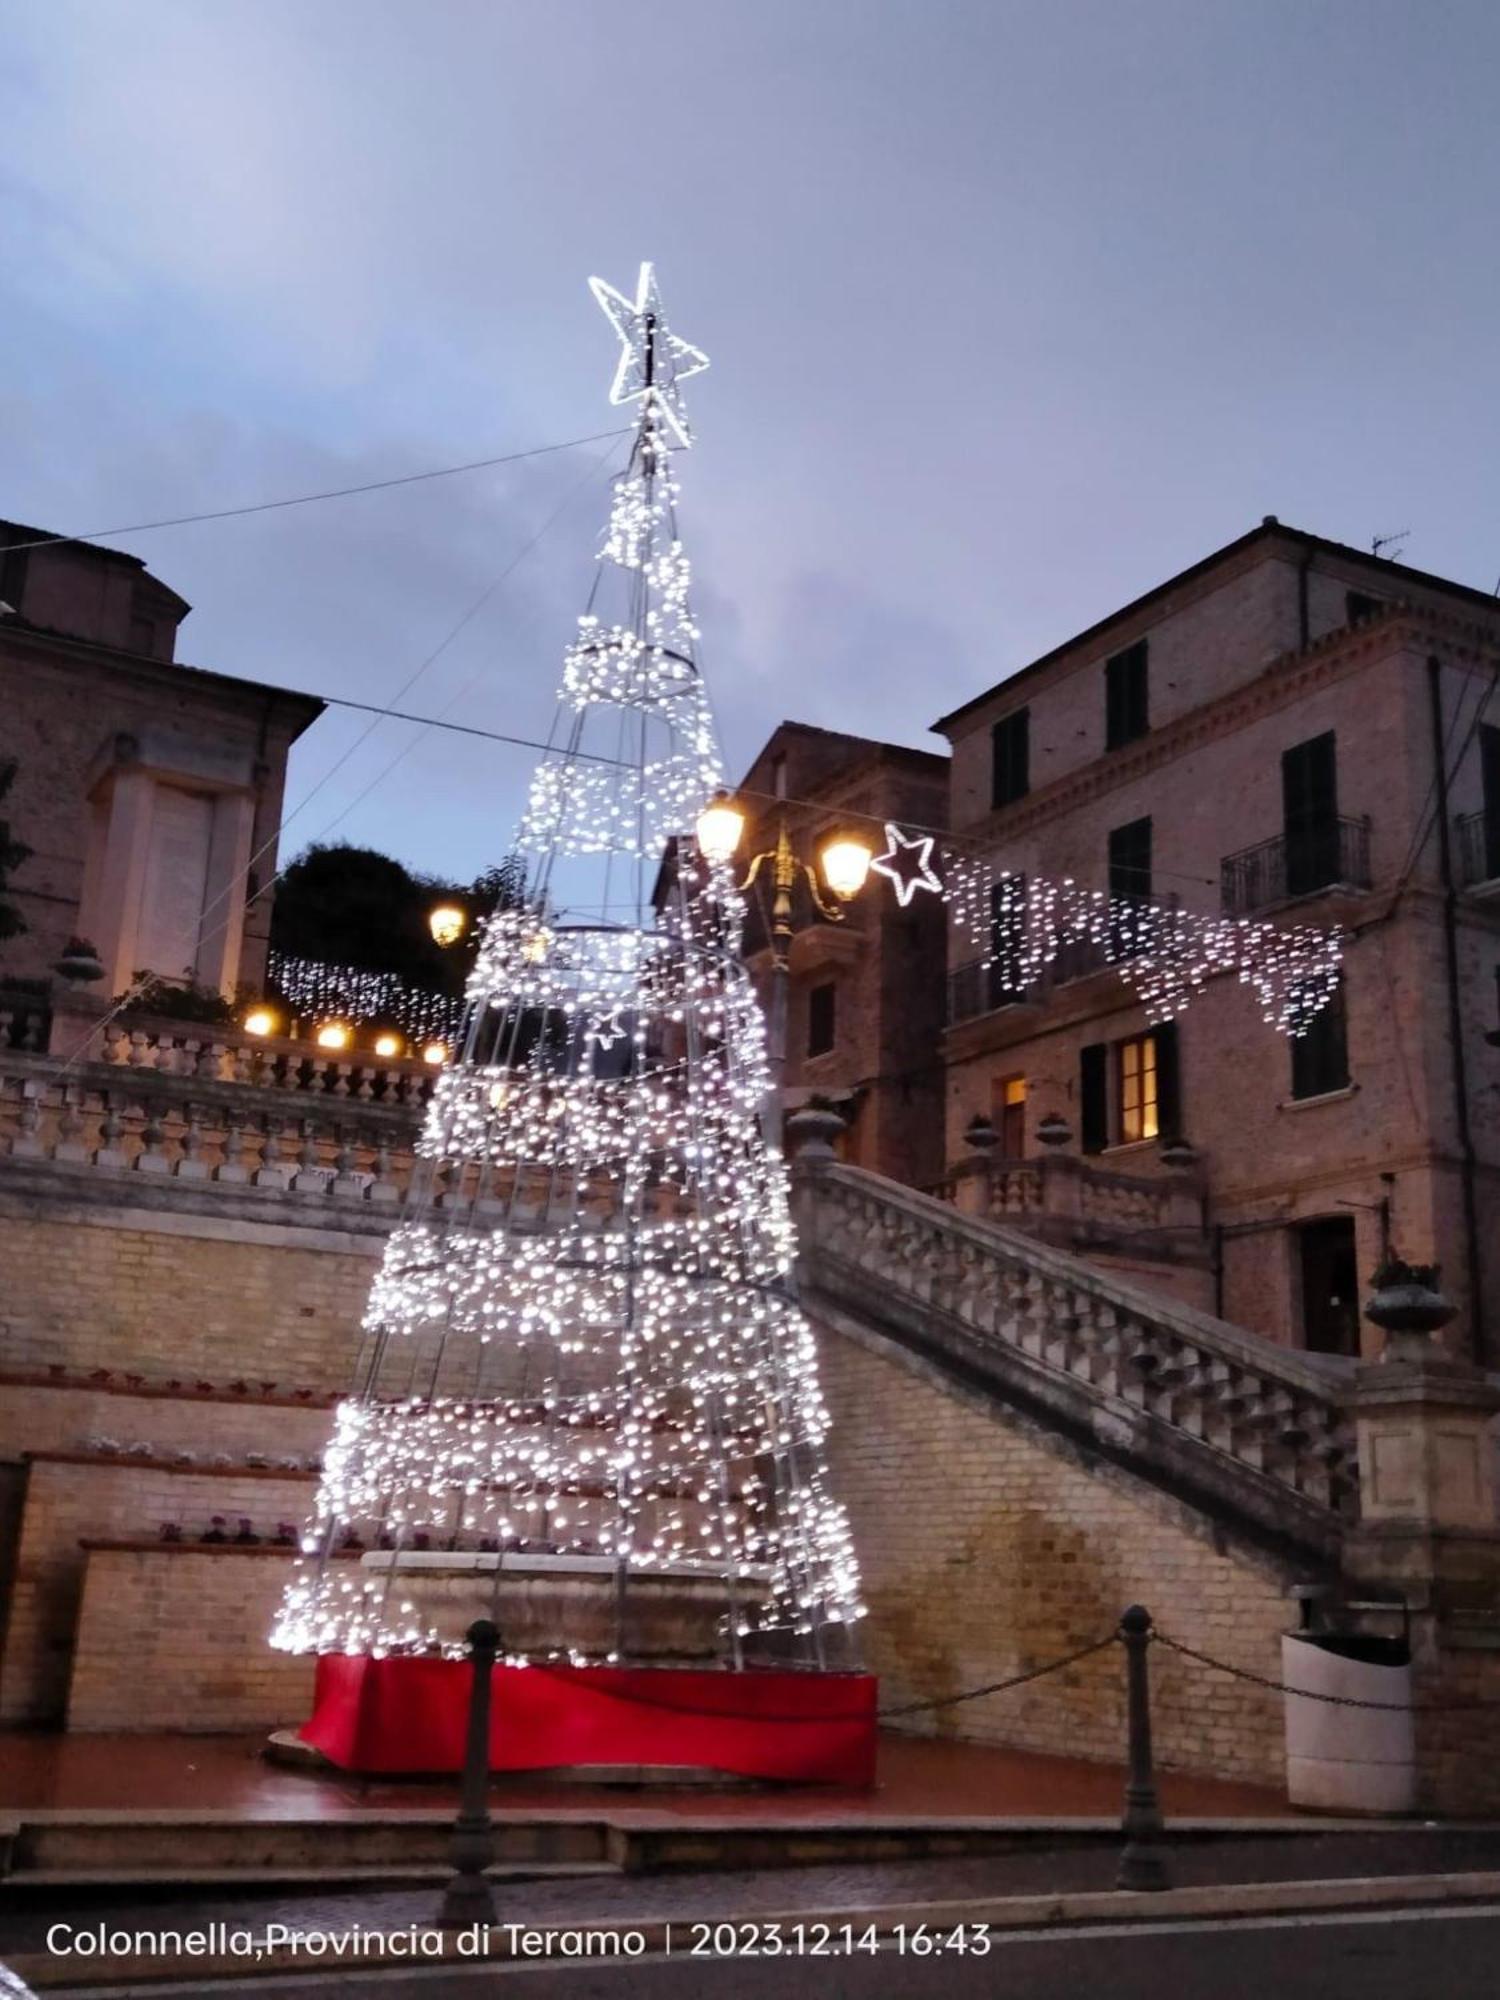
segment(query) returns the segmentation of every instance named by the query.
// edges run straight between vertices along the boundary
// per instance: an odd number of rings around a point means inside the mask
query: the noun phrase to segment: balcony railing
[[[1473,887],[1500,879],[1500,816],[1480,811],[1460,817],[1457,823],[1460,874],[1463,887]]]
[[[1363,889],[1370,887],[1369,848],[1369,821],[1364,819],[1339,818],[1305,833],[1282,835],[1228,857],[1221,861],[1221,896],[1227,914],[1242,915],[1332,887]]]
[[[947,1022],[953,1025],[1005,1007],[1025,1004],[1032,997],[1027,990],[1016,985],[1011,970],[999,962],[973,960],[952,969],[948,976]]]

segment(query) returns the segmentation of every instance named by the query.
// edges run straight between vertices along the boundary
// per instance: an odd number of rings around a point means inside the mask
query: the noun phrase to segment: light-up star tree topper
[[[273,1642],[290,1650],[459,1654],[468,1619],[490,1612],[511,1659],[784,1661],[847,1666],[860,1589],[845,1514],[827,1488],[826,1421],[811,1332],[788,1288],[794,1245],[784,1164],[764,1143],[757,1113],[768,1083],[761,1015],[739,958],[743,908],[730,868],[700,854],[689,832],[722,779],[714,729],[697,665],[672,455],[691,442],[678,385],[707,359],[668,330],[649,265],[632,300],[595,280],[592,288],[623,341],[613,398],[640,404],[628,465],[616,480],[593,593],[565,656],[554,744],[535,771],[520,836],[531,862],[527,902],[490,919],[470,982],[463,1052],[434,1087],[410,1195],[371,1292],[356,1393],[340,1405],[302,1561],[283,1603]]]

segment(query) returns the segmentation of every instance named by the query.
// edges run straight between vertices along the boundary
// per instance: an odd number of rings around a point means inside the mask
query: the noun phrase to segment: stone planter
[[[1431,1351],[1431,1338],[1455,1317],[1456,1307],[1420,1273],[1380,1284],[1364,1305],[1365,1316],[1386,1333],[1386,1355],[1393,1359],[1418,1359]]]
[[[805,1105],[788,1115],[785,1121],[785,1131],[792,1144],[795,1157],[806,1160],[830,1160],[836,1158],[834,1142],[844,1130],[846,1122],[842,1115],[831,1109],[809,1105]]]

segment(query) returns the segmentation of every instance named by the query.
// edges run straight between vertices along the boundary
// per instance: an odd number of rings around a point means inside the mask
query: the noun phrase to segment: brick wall
[[[33,1723],[60,1720],[66,1704],[85,1563],[80,1541],[92,1537],[156,1535],[162,1521],[178,1521],[188,1537],[206,1527],[214,1513],[226,1516],[233,1533],[239,1516],[250,1516],[259,1533],[272,1533],[282,1519],[301,1525],[313,1506],[314,1475],[257,1475],[242,1468],[187,1474],[163,1465],[132,1465],[70,1456],[35,1459],[29,1469],[0,1676],[0,1721]],[[261,1644],[271,1621],[268,1612],[261,1629]],[[132,1618],[144,1618],[145,1610],[132,1610]]]
[[[1162,1629],[1201,1650],[1266,1675],[1279,1674],[1279,1633],[1294,1620],[1284,1580],[1247,1554],[1217,1550],[1183,1508],[1114,1470],[1086,1464],[1065,1444],[988,1405],[971,1405],[908,1362],[826,1331],[819,1344],[833,1424],[831,1449],[833,1488],[849,1507],[871,1612],[861,1631],[868,1664],[881,1675],[884,1704],[957,1693],[1067,1653],[1110,1631],[1126,1604],[1144,1602]],[[1282,1786],[1284,1753],[1280,1699],[1158,1649],[1152,1655],[1157,1756],[1164,1766]],[[910,1726],[925,1732],[1117,1762],[1124,1756],[1123,1655],[1114,1648],[1028,1687],[915,1718]]]
[[[92,1437],[110,1437],[125,1445],[152,1443],[165,1453],[184,1448],[207,1458],[224,1452],[239,1462],[249,1450],[277,1455],[320,1452],[331,1428],[331,1412],[324,1402],[305,1407],[268,1401],[257,1395],[238,1397],[133,1393],[79,1383],[25,1382],[0,1376],[0,1455],[77,1449]],[[249,1366],[254,1359],[241,1352],[236,1363]]]
[[[1413,1678],[1413,1699],[1419,1710],[1415,1725],[1419,1809],[1433,1813],[1494,1816],[1500,1812],[1500,1760],[1495,1753],[1500,1740],[1500,1651],[1492,1634],[1488,1643],[1472,1639],[1468,1645],[1442,1644],[1418,1659]]]
[[[224,1549],[93,1547],[88,1550],[75,1659],[67,1726],[77,1731],[162,1731],[208,1733],[299,1726],[311,1711],[315,1662],[270,1650],[265,1638],[288,1573],[289,1553]]]
[[[329,1247],[305,1246],[294,1240],[305,1232],[177,1214],[137,1215],[120,1208],[58,1214],[41,1203],[9,1202],[0,1213],[0,1349],[8,1366],[43,1368],[55,1362],[86,1372],[98,1366],[166,1376],[195,1374],[220,1382],[243,1372],[320,1390],[343,1390],[350,1382],[360,1321],[381,1241],[329,1234]]]

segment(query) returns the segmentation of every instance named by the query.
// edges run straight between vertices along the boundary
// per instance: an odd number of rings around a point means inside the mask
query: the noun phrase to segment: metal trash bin
[[[1409,1646],[1404,1640],[1356,1633],[1284,1633],[1282,1643],[1288,1798],[1292,1805],[1324,1811],[1360,1814],[1403,1814],[1416,1810],[1414,1725],[1411,1713],[1411,1670]],[[1396,1707],[1348,1707],[1310,1697],[1322,1695],[1353,1701],[1400,1704]]]

